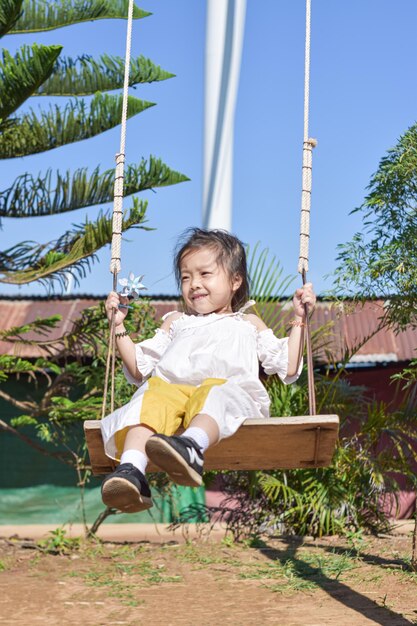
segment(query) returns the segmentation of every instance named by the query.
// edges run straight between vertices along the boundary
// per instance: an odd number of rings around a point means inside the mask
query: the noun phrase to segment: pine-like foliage
[[[122,114],[122,103],[123,99],[121,95],[115,96],[97,93],[89,104],[82,98],[67,103],[64,108],[50,105],[49,110],[40,110],[39,114],[32,109],[27,113],[18,118],[9,118],[10,125],[0,136],[0,159],[20,157],[42,152],[95,136],[118,125]],[[131,117],[154,105],[153,104],[130,96],[128,103],[128,117]]]
[[[0,159],[20,157],[55,149],[96,136],[120,124],[122,109],[122,96],[102,92],[122,88],[124,72],[124,59],[103,54],[98,59],[85,54],[75,59],[61,57],[62,46],[34,44],[22,47],[13,55],[4,47],[0,61]],[[18,284],[40,281],[51,288],[62,283],[63,272],[67,271],[79,278],[90,268],[99,249],[110,242],[109,225],[111,217],[101,211],[99,216],[65,233],[54,242],[40,243],[25,241],[2,252],[0,260],[0,282]],[[44,217],[110,202],[113,198],[114,170],[100,172],[98,167],[89,170],[81,165],[75,171],[62,173],[51,169],[34,175],[30,172],[21,175],[0,191],[0,216],[11,218]],[[62,0],[58,2],[39,0],[7,0],[0,5],[0,35],[45,31],[92,20],[127,17],[128,0]],[[126,166],[125,193],[131,195],[144,190],[188,180],[185,176],[172,170],[159,159],[152,157]],[[132,86],[166,79],[174,76],[143,57],[131,60],[130,82]],[[19,114],[20,108],[34,95],[73,96],[62,104],[26,108],[24,114]],[[146,204],[134,200],[133,208],[128,211],[123,222],[123,229],[137,227],[145,221]],[[155,104],[129,96],[128,116],[132,118]],[[150,15],[135,6],[133,18],[138,19]],[[88,103],[82,96],[93,96]]]
[[[62,213],[85,207],[107,203],[113,199],[114,169],[100,173],[99,167],[90,172],[85,168],[80,168],[73,172],[67,171],[65,173],[53,172],[50,168],[46,173],[35,178],[29,173],[20,176],[16,179],[11,187],[0,193],[0,217],[30,217],[45,216]],[[126,168],[124,186],[126,196],[142,191],[182,182],[186,178],[181,174],[172,170],[160,160],[151,156],[148,161],[142,159],[138,165],[130,165]]]
[[[68,231],[57,240],[43,244],[37,244],[32,241],[22,242],[8,250],[0,253],[0,269],[3,283],[24,284],[36,280],[47,285],[57,281],[65,286],[65,274],[71,272],[76,279],[83,278],[94,260],[96,252],[105,245],[111,243],[112,235],[112,216],[107,214],[100,214],[94,222],[87,220],[82,224],[74,227],[72,231]],[[134,205],[129,212],[125,214],[122,224],[123,231],[132,228],[146,228],[142,225],[146,211],[147,203],[134,198]]]
[[[24,45],[13,57],[7,50],[3,49],[0,64],[0,119],[5,120],[12,114],[42,85],[52,72],[57,59],[62,50],[62,46],[43,46],[35,44],[30,47]]]
[[[122,88],[124,79],[124,60],[120,57],[113,57],[103,54],[98,58],[94,58],[89,55],[83,55],[74,59],[70,57],[60,57],[57,61],[49,79],[42,84],[37,91],[36,95],[61,96],[94,94],[98,91],[105,91]],[[129,85],[133,86],[143,83],[148,83],[165,80],[173,77],[173,74],[164,70],[145,57],[141,56],[135,59],[131,59],[129,81]]]
[[[11,32],[17,21],[21,17],[22,13],[22,8],[23,0],[3,0],[0,4],[0,37],[9,32]]]
[[[1,3],[6,6],[3,10],[4,16],[1,21],[9,25],[8,31],[12,34],[18,34],[40,32],[88,21],[102,19],[122,19],[126,17],[128,9],[128,0],[57,0],[48,2],[44,0],[7,0]],[[142,10],[135,6],[133,14],[134,19],[139,19],[151,14]]]

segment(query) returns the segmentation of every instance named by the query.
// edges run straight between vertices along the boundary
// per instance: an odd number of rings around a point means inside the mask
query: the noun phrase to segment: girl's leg
[[[133,449],[138,450],[144,453],[147,440],[156,432],[149,427],[144,425],[136,425],[131,427],[130,427],[126,435],[124,446],[124,453],[126,450]]]
[[[126,513],[130,513],[139,512],[152,507],[152,499],[149,485],[143,473],[132,464],[128,463],[124,463],[119,465],[114,472],[113,472],[104,479],[101,490],[103,503],[110,508],[114,508]]]
[[[120,462],[120,464],[130,463],[142,472],[142,474],[145,474],[148,462],[148,458],[145,452],[145,446],[147,441],[154,433],[154,431],[146,426],[142,425],[139,425],[130,427],[126,435],[123,451]]]
[[[148,484],[144,475],[148,461],[145,451],[145,444],[154,431],[142,425],[130,427],[127,433],[119,467],[105,479],[102,485],[102,500],[109,508],[116,508],[127,513],[138,512],[150,508],[152,504],[151,493]]]
[[[179,436],[167,436],[158,434],[149,438],[146,447],[146,453],[156,465],[166,472],[171,480],[181,485],[192,486],[201,486],[204,461],[204,451],[219,440],[219,428],[215,420],[207,414],[201,413],[193,418],[184,432]]]
[[[189,437],[195,440],[203,452],[209,447],[218,442],[220,433],[219,432],[219,428],[217,422],[210,416],[202,413],[195,416],[191,421],[189,425],[181,436],[182,437]]]

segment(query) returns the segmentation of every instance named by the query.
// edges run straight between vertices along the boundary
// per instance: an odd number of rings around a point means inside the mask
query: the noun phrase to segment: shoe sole
[[[130,481],[120,477],[114,477],[105,482],[102,488],[102,499],[104,504],[111,508],[115,508],[126,513],[136,513],[153,507],[152,499],[144,496],[140,492]]]
[[[202,476],[187,464],[184,458],[172,447],[165,440],[154,437],[148,440],[146,444],[146,453],[151,461],[159,468],[167,473],[170,479],[178,485],[197,487],[202,485]]]

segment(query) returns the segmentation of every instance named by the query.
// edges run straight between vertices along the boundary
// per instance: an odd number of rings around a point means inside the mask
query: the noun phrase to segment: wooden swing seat
[[[339,419],[337,415],[319,415],[258,419],[248,419],[232,437],[223,440],[205,453],[205,470],[259,470],[309,468],[325,467],[331,464],[338,435]],[[93,474],[97,475],[111,473],[116,467],[118,463],[105,455],[99,420],[85,420],[84,425],[85,435]],[[149,471],[158,472],[158,468],[149,464]]]

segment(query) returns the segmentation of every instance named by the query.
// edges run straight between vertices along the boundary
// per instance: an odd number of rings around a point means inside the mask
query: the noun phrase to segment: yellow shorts
[[[168,383],[157,377],[152,377],[147,382],[147,387],[143,394],[137,423],[148,427],[157,433],[171,436],[182,426],[186,429],[193,418],[197,415],[204,412],[204,407],[209,393],[213,387],[226,383],[225,379],[212,378],[206,379],[198,387],[190,385]],[[128,426],[117,431],[114,436],[118,459],[121,455],[127,431],[132,426]]]

